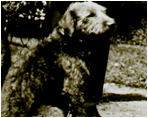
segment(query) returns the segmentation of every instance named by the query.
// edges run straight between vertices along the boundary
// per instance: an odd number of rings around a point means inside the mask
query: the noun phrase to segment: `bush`
[[[43,37],[44,33],[42,29],[48,7],[47,6],[47,2],[35,1],[15,1],[2,1],[2,11],[3,17],[2,15],[2,20],[4,24],[3,28],[4,28],[7,33],[11,33],[12,36],[23,37],[36,37],[38,38]]]

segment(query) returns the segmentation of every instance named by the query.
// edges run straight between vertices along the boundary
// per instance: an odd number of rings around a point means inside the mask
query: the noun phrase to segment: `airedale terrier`
[[[103,85],[107,62],[109,49],[109,43],[110,33],[113,32],[115,22],[114,19],[107,16],[105,12],[106,8],[102,6],[92,2],[83,2],[81,3],[77,2],[71,4],[59,22],[57,27],[54,28],[52,33],[45,39],[39,43],[37,47],[30,52],[30,57],[26,60],[22,66],[17,72],[16,76],[11,77],[13,78],[6,79],[2,88],[1,108],[1,112],[2,116],[31,116],[34,110],[38,105],[43,103],[43,101],[46,105],[49,100],[51,104],[55,101],[59,103],[64,112],[65,116],[66,116],[69,110],[73,116],[100,116],[96,108],[96,105],[100,98],[102,94]]]

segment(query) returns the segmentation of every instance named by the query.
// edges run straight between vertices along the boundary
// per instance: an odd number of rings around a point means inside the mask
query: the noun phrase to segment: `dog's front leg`
[[[98,111],[97,112],[96,103],[90,102],[86,102],[84,105],[86,113],[87,113],[87,117],[101,117]]]
[[[71,107],[72,117],[100,117],[100,115],[97,110],[96,105],[96,103],[90,102],[84,102],[85,100],[84,101],[84,96],[71,96],[71,102],[72,100]]]

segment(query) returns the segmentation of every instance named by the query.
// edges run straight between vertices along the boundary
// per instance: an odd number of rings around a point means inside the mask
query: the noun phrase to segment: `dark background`
[[[62,16],[71,2],[74,2],[72,1],[52,1],[46,2],[46,4],[40,1],[36,1],[30,2],[31,1],[24,2],[14,1],[16,2],[8,1],[3,1],[1,2],[2,8],[1,12],[2,14],[1,20],[2,26],[2,31],[5,27],[5,31],[8,33],[11,33],[12,36],[23,37],[27,37],[42,38],[48,36],[51,31],[55,27]],[[107,14],[111,17],[115,18],[118,27],[116,31],[115,37],[119,36],[117,37],[119,38],[123,41],[130,40],[132,40],[135,28],[136,29],[142,28],[143,32],[145,32],[147,23],[147,1],[98,1],[94,1],[96,2],[106,7],[107,7]],[[143,39],[142,43],[137,39],[139,41],[135,41],[137,46],[140,42],[140,45],[146,45],[146,41]],[[143,35],[139,33],[135,35]],[[41,17],[43,17],[46,19],[41,19]],[[120,44],[122,42],[116,41]],[[24,18],[20,17],[20,13],[22,17]],[[37,18],[39,19],[34,19]]]

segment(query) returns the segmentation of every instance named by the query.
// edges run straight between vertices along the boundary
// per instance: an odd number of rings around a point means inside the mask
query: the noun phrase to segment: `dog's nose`
[[[106,23],[108,26],[115,25],[115,20],[111,18],[107,20]]]
[[[106,21],[106,25],[111,29],[109,30],[114,30],[116,26],[115,20],[112,18],[108,17]]]

